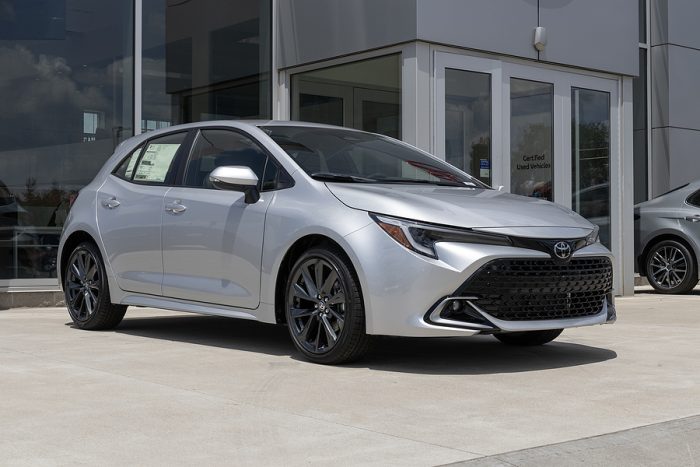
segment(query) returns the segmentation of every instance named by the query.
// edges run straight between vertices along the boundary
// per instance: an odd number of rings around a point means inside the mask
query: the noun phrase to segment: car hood
[[[329,190],[343,203],[349,207],[376,213],[439,224],[493,231],[508,230],[511,234],[540,232],[532,236],[560,235],[564,232],[547,232],[547,228],[565,228],[571,236],[587,235],[593,229],[593,225],[581,216],[562,206],[541,199],[525,197],[491,189],[479,189],[464,187],[454,187],[410,185],[325,183]]]

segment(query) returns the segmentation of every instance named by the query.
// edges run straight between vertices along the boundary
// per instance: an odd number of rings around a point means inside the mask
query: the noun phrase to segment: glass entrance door
[[[601,241],[617,255],[622,241],[620,208],[622,188],[613,182],[620,179],[620,160],[618,80],[532,65],[443,52],[435,52],[435,116],[433,148],[437,155],[495,187],[501,186],[510,192],[549,200],[571,208],[600,227]]]
[[[599,226],[601,242],[610,247],[611,200],[610,183],[610,161],[611,157],[610,134],[610,92],[571,87],[571,143],[572,165],[572,209]]]
[[[535,197],[553,201],[554,166],[553,161],[554,109],[554,87],[552,83],[533,81],[510,77],[510,125],[511,193]]]
[[[434,144],[435,153],[457,167],[494,186],[502,186],[513,193],[545,199],[571,208],[600,226],[602,242],[612,248],[611,226],[616,194],[611,191],[615,161],[619,161],[619,146],[614,145],[618,132],[614,123],[617,113],[617,80],[597,77],[533,66],[448,53],[436,53],[436,128]]]

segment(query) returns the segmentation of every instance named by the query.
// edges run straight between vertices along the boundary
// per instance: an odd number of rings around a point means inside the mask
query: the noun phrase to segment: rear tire
[[[311,248],[296,261],[290,272],[285,289],[285,317],[294,346],[310,361],[322,364],[338,364],[352,362],[362,357],[368,350],[370,338],[366,333],[364,306],[359,283],[349,261],[342,250],[332,245]]]
[[[92,242],[83,242],[74,249],[68,261],[63,280],[63,286],[66,304],[71,318],[77,328],[89,330],[105,330],[114,328],[121,322],[128,307],[111,303],[107,278],[105,267],[98,248]]]
[[[494,334],[495,337],[504,344],[518,346],[534,346],[543,345],[552,341],[558,337],[563,331],[563,329],[555,329],[551,330],[532,331],[516,332],[507,332]]]
[[[697,265],[692,254],[684,244],[674,240],[664,240],[652,246],[646,256],[645,263],[646,276],[650,284],[658,293],[667,294],[684,294],[690,292],[698,283]]]

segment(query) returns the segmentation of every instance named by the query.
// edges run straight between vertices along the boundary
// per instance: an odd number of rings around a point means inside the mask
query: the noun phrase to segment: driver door
[[[173,188],[165,195],[162,237],[163,245],[163,296],[252,309],[258,307],[260,294],[260,272],[266,212],[274,195],[274,191],[261,192],[260,199],[255,203],[247,205],[242,192],[215,189],[208,180],[210,172],[220,166],[248,166],[258,177],[261,191],[266,170],[270,173],[274,164],[258,144],[246,135],[230,129],[203,129],[197,136],[186,166],[182,185]]]

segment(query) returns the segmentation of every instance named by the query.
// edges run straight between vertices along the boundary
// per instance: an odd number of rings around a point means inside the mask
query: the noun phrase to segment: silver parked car
[[[657,291],[661,293],[678,294],[690,292],[698,283],[698,259],[700,255],[700,180],[676,188],[658,197],[635,206],[635,251],[637,270],[648,278],[650,285]]]
[[[188,124],[137,136],[120,145],[93,181],[81,191],[68,217],[60,244],[59,270],[69,312],[77,328],[106,330],[119,324],[129,304],[286,324],[297,349],[309,360],[322,363],[342,363],[361,357],[372,335],[439,337],[491,334],[507,344],[540,345],[555,339],[564,328],[614,322],[611,253],[598,242],[598,228],[573,212],[554,203],[493,190],[443,161],[402,142],[384,136],[336,127],[302,123],[229,121]]]

